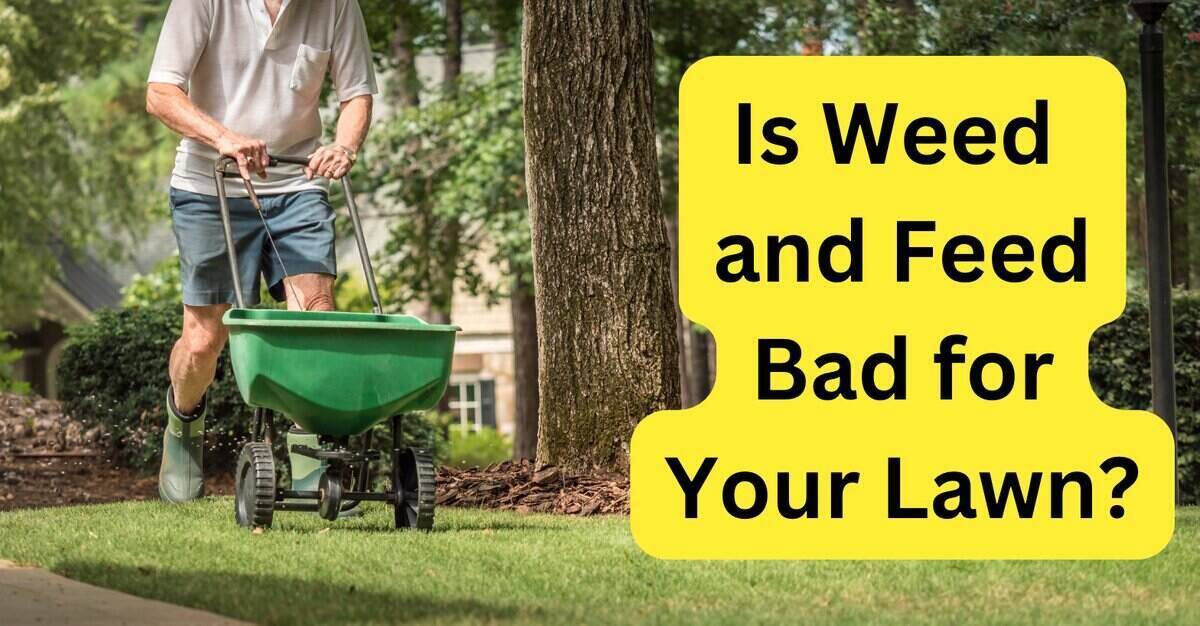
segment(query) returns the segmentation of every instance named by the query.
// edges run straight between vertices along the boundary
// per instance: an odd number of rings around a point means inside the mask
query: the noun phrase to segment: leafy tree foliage
[[[138,223],[146,207],[128,193],[130,154],[125,122],[132,118],[126,108],[132,106],[119,86],[128,68],[123,66],[103,85],[88,83],[109,63],[133,51],[137,42],[133,28],[139,6],[132,0],[95,0],[84,3],[59,0],[0,0],[0,137],[0,205],[5,213],[0,239],[0,311],[10,312],[35,306],[44,276],[57,270],[50,243],[58,241],[75,250],[107,243],[98,226],[106,223],[128,228]]]
[[[177,253],[161,260],[148,272],[137,274],[122,291],[122,307],[142,307],[175,305],[182,301],[181,273],[179,257]]]

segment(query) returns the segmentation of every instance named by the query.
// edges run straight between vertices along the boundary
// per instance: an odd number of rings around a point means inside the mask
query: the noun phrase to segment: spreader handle
[[[245,308],[239,275],[237,269],[237,258],[233,238],[230,214],[225,189],[225,177],[241,178],[252,198],[256,199],[251,181],[242,178],[239,171],[229,171],[229,166],[237,163],[234,158],[223,156],[217,160],[214,169],[214,176],[227,250],[228,259],[235,292],[235,298],[238,308]],[[360,218],[348,173],[340,178],[354,230],[356,242],[374,312],[378,314],[383,314],[375,278],[367,248]],[[296,156],[278,156],[268,155],[269,167],[281,164],[308,165],[309,159]]]

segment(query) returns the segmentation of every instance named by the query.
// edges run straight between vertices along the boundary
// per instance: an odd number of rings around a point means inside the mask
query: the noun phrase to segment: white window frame
[[[482,417],[482,378],[476,375],[454,376],[450,378],[449,384],[458,388],[457,399],[453,399],[448,402],[448,406],[452,414],[457,415],[460,431],[464,435],[470,432],[481,432],[483,428]],[[466,394],[464,393],[469,385],[473,391],[473,400],[466,400]],[[474,408],[474,419],[470,420],[470,412]]]

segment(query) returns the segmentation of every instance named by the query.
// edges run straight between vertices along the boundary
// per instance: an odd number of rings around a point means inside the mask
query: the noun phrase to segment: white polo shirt
[[[318,111],[322,86],[328,69],[339,101],[377,92],[366,29],[357,0],[284,0],[273,27],[263,0],[172,0],[160,35],[148,82],[176,85],[187,92],[195,105],[222,125],[246,137],[263,140],[272,155],[306,156],[318,147],[323,129]],[[205,144],[186,138],[180,142],[170,185],[178,189],[211,195],[216,193],[212,175],[218,152]],[[327,179],[305,180],[301,166],[282,166],[268,170],[269,180],[254,179],[256,192],[268,194],[327,188]],[[229,196],[246,196],[241,183],[228,185]]]

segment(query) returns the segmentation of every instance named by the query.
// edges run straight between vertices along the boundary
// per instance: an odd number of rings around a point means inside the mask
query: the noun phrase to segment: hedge
[[[104,426],[115,462],[128,467],[149,470],[157,467],[165,418],[164,400],[168,383],[168,356],[180,330],[182,315],[180,305],[152,305],[141,307],[100,311],[91,323],[73,327],[59,367],[60,395],[66,412],[89,425]],[[209,392],[209,411],[206,423],[206,471],[233,471],[240,447],[248,438],[254,414],[242,401],[233,378],[227,350],[221,356],[217,380]],[[431,417],[404,420],[406,441],[432,448],[444,457],[446,447],[444,429]],[[377,428],[376,441],[385,449],[390,443],[390,428],[382,424]],[[287,421],[276,423],[277,432],[284,432]]]
[[[1123,408],[1149,409],[1151,405],[1151,383],[1149,357],[1149,332],[1148,309],[1144,295],[1130,293],[1124,314],[1112,323],[1102,327],[1093,335],[1090,346],[1090,365],[1092,386],[1099,397],[1111,406]],[[1200,504],[1200,291],[1177,292],[1174,298],[1175,356],[1179,447],[1180,493],[1183,503]]]

